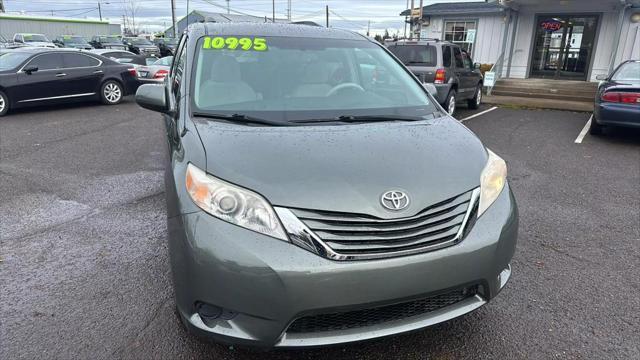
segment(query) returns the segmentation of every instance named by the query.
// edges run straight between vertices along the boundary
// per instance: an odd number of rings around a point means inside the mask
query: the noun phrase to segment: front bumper
[[[640,104],[637,105],[616,103],[598,103],[595,107],[595,111],[594,118],[597,123],[601,125],[608,125],[640,128]]]
[[[202,211],[169,218],[170,252],[178,311],[186,326],[195,332],[221,342],[268,347],[278,346],[316,346],[363,340],[415,330],[465,314],[481,306],[497,295],[510,276],[510,262],[515,250],[518,224],[517,206],[508,186],[493,205],[475,224],[472,230],[460,244],[436,251],[410,256],[378,260],[345,262],[328,260],[289,243],[261,235],[218,220]],[[294,320],[304,316],[349,311],[395,304],[471,284],[478,285],[478,294],[456,304],[408,318],[344,330],[307,333],[290,333],[286,330]],[[206,325],[195,309],[198,302],[215,305],[230,314]]]

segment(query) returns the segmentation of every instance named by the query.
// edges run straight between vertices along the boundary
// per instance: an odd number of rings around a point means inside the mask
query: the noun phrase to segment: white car
[[[15,33],[13,40],[14,42],[24,44],[28,46],[39,47],[56,48],[58,47],[45,36],[46,35],[40,34]]]

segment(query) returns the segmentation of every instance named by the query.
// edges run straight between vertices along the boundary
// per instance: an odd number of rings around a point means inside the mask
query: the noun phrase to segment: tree
[[[138,30],[136,26],[136,14],[138,13],[139,7],[137,0],[126,0],[124,3],[124,11],[126,19],[125,20],[129,25],[124,27],[128,27],[133,34],[137,34]]]

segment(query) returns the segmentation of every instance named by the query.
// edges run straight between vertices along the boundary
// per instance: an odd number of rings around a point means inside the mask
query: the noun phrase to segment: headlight
[[[276,238],[289,241],[273,208],[264,198],[257,194],[206,174],[204,171],[189,163],[186,173],[186,188],[193,201],[202,209],[208,213],[224,221]]]
[[[482,215],[495,201],[498,197],[506,184],[507,172],[507,167],[504,160],[487,148],[489,156],[487,163],[481,174],[481,190],[478,217]]]

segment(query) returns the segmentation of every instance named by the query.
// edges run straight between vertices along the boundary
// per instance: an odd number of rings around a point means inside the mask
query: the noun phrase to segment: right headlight
[[[478,217],[482,215],[495,201],[503,190],[507,180],[507,167],[504,160],[487,148],[489,157],[486,165],[481,174],[481,189],[478,213]]]
[[[187,191],[195,204],[208,213],[222,220],[259,233],[283,240],[288,241],[288,238],[272,206],[260,195],[251,191],[221,180],[206,173],[192,164],[188,164],[186,174],[186,185]]]

